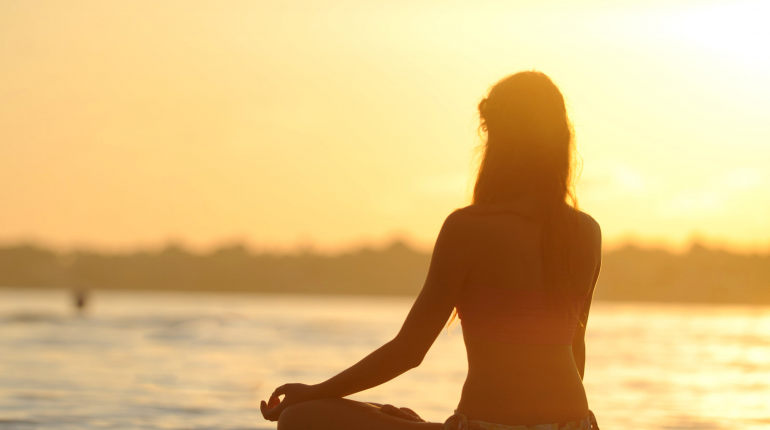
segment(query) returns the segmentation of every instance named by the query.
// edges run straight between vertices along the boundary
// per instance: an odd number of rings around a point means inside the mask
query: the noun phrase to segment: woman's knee
[[[323,421],[324,412],[330,409],[331,403],[338,399],[321,399],[294,404],[282,411],[278,421],[278,430],[306,430],[318,427],[319,422]]]
[[[294,404],[282,411],[278,421],[278,430],[302,430],[336,428],[342,423],[338,421],[355,421],[355,417],[372,414],[380,408],[347,399],[331,398],[333,399],[321,399]]]
[[[278,422],[277,430],[298,430],[310,428],[307,421],[309,413],[306,403],[299,403],[288,407],[281,412]]]

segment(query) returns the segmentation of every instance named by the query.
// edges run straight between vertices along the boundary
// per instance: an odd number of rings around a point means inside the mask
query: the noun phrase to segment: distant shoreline
[[[402,242],[397,241],[382,249],[363,248],[334,256],[310,252],[295,254],[252,253],[240,244],[202,254],[192,253],[178,246],[170,246],[158,252],[106,253],[79,251],[63,254],[32,245],[19,245],[0,248],[0,287],[19,288],[55,288],[73,290],[101,290],[262,293],[350,296],[415,296],[423,285],[431,254],[415,250]],[[658,249],[645,249],[630,245],[604,253],[602,271],[595,295],[595,300],[670,303],[691,303],[770,304],[770,254],[736,254],[695,245],[686,253],[675,253]]]

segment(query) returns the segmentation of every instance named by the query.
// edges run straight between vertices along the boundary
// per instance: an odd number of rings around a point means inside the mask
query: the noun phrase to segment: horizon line
[[[177,238],[170,238],[152,243],[139,243],[132,245],[107,245],[83,242],[60,245],[34,238],[10,239],[0,239],[0,249],[5,249],[28,246],[48,250],[56,254],[65,255],[80,252],[91,252],[101,254],[127,254],[144,252],[155,253],[171,248],[179,248],[191,254],[202,255],[210,254],[223,249],[242,247],[249,253],[255,255],[295,255],[310,254],[322,256],[337,256],[367,250],[383,251],[399,243],[416,252],[431,254],[433,246],[402,234],[394,234],[380,240],[364,239],[337,244],[330,246],[305,240],[287,245],[260,245],[246,238],[234,238],[221,240],[205,245],[196,244]],[[741,255],[770,254],[770,238],[766,246],[748,246],[731,243],[727,241],[711,239],[698,235],[694,235],[682,243],[674,243],[665,240],[643,239],[631,236],[605,241],[603,253],[613,252],[625,248],[634,247],[646,250],[660,250],[675,254],[687,254],[694,248],[703,248],[713,251],[721,251]]]

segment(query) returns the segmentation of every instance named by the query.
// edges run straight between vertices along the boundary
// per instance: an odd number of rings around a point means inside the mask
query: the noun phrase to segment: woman
[[[514,74],[499,81],[479,104],[480,130],[486,135],[472,205],[451,213],[443,224],[435,246],[426,282],[397,336],[358,363],[318,385],[288,384],[278,387],[268,401],[260,404],[264,418],[278,422],[278,430],[327,429],[331,430],[506,429],[590,429],[592,424],[582,381],[585,364],[585,330],[593,292],[600,270],[601,236],[599,225],[589,216],[577,210],[573,185],[575,165],[573,134],[561,92],[546,75],[533,71]],[[468,373],[457,410],[444,424],[425,422],[409,409],[351,401],[342,397],[378,386],[419,365],[443,327],[456,316],[461,319],[468,360]]]

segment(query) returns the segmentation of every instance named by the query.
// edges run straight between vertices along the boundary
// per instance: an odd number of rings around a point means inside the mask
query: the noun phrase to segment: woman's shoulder
[[[601,239],[601,229],[600,225],[596,219],[592,216],[586,212],[575,208],[570,207],[570,211],[571,210],[577,213],[579,221],[579,226],[585,229],[591,236],[599,239],[599,242]]]
[[[441,228],[439,235],[453,242],[462,242],[466,244],[479,236],[480,230],[484,225],[484,221],[483,217],[479,217],[478,211],[471,205],[453,210],[446,218]]]
[[[601,259],[602,236],[600,224],[598,222],[594,217],[583,211],[575,208],[571,208],[569,209],[577,213],[578,223],[578,231],[580,236],[591,244],[592,253]]]
[[[514,213],[529,219],[538,219],[541,215],[541,209],[532,201],[523,199],[508,202],[477,204],[472,204],[456,210],[455,213],[459,213],[468,218],[478,219],[479,216],[484,217],[484,216],[497,215],[505,213]]]
[[[478,221],[474,215],[474,212],[471,208],[472,205],[453,210],[445,219],[443,228],[447,228],[455,230],[458,229],[466,229],[471,227]]]
[[[567,205],[569,210],[576,214],[579,220],[579,224],[585,226],[592,231],[600,232],[600,226],[597,220],[592,216],[588,213],[582,210],[575,208],[571,206]]]
[[[534,206],[530,206],[520,203],[502,203],[500,204],[473,204],[456,209],[448,215],[444,223],[444,228],[448,228],[454,230],[469,230],[475,227],[490,226],[489,220],[488,216],[504,213],[515,213],[525,218],[533,220],[538,220],[540,216],[539,209]],[[576,227],[581,234],[590,238],[597,244],[601,245],[601,229],[597,220],[586,212],[565,204],[566,208],[577,216],[572,220],[577,220]]]
[[[472,228],[476,226],[488,225],[489,221],[488,215],[498,214],[505,211],[506,207],[497,205],[484,205],[472,204],[467,206],[455,209],[448,215],[445,221],[445,225],[457,228]]]
[[[472,204],[453,210],[446,218],[442,227],[442,232],[468,245],[472,243],[477,244],[488,242],[493,237],[498,237],[501,230],[506,230],[505,225],[511,220],[507,217],[498,217],[507,213],[516,213],[524,219],[537,222],[537,217],[532,213],[515,205],[507,204]]]

